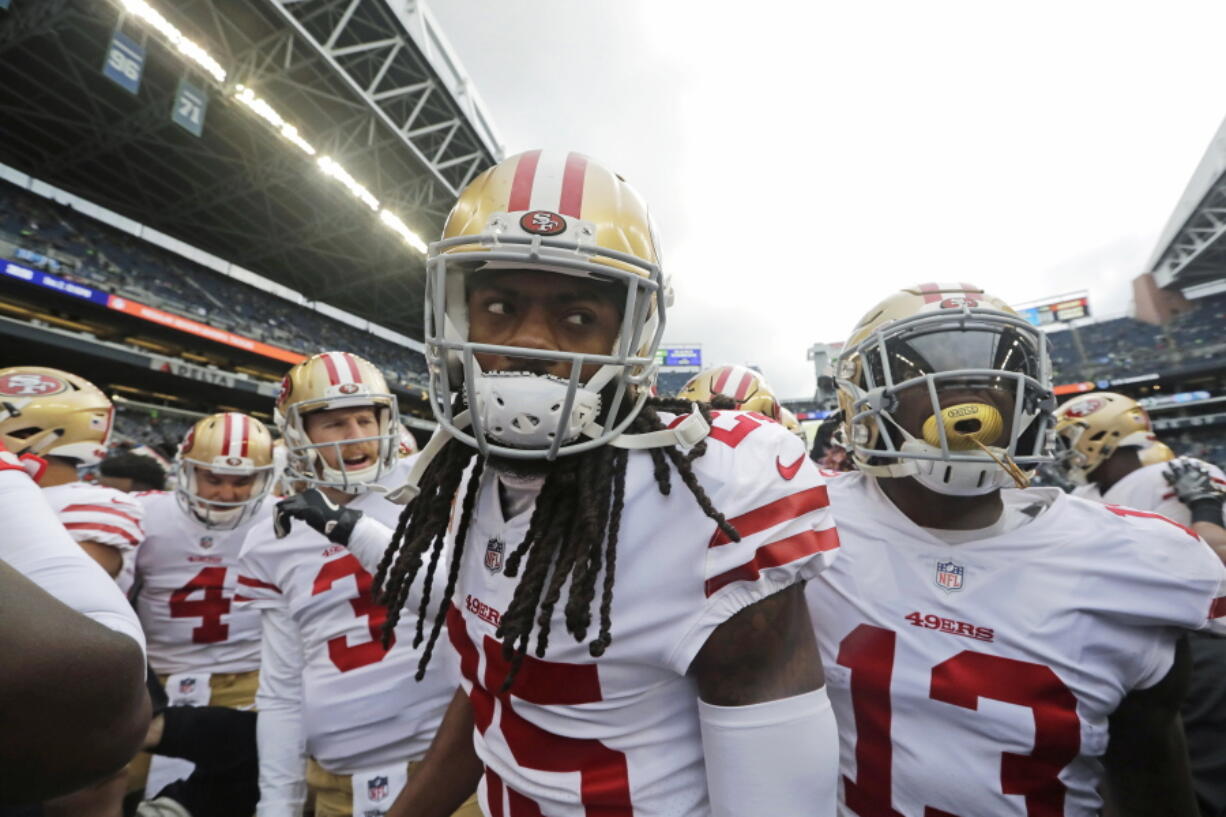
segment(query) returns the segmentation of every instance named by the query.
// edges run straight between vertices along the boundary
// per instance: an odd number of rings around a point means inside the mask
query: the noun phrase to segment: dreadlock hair
[[[535,625],[535,655],[543,657],[548,646],[552,616],[569,579],[569,590],[564,606],[566,630],[580,643],[588,638],[598,577],[604,569],[599,605],[597,633],[587,646],[592,657],[600,657],[612,641],[611,608],[628,457],[627,450],[606,445],[556,460],[541,487],[526,535],[505,560],[504,573],[511,578],[522,574],[496,633],[510,667],[502,689],[509,689],[526,654]],[[417,497],[403,509],[393,537],[379,565],[373,585],[379,601],[389,609],[382,637],[387,647],[413,583],[429,553],[414,645],[422,643],[430,598],[428,593],[442,552],[454,501],[476,449],[454,439],[448,441],[422,474]],[[707,517],[729,538],[739,542],[739,534],[713,505],[693,471],[692,462],[707,451],[705,439],[684,453],[674,446],[649,449],[657,488],[663,496],[671,493],[671,473],[674,469]],[[446,585],[415,675],[422,679],[451,605],[485,462],[478,457],[463,494]],[[643,434],[666,428],[657,411],[688,414],[695,405],[709,424],[710,406],[677,399],[649,398],[626,432]]]

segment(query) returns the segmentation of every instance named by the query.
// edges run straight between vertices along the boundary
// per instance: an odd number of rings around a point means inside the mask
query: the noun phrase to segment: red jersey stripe
[[[487,789],[487,800],[490,811],[490,817],[503,817],[504,813],[503,792],[504,788],[501,778],[490,768],[486,767],[484,775]]]
[[[321,357],[329,377],[330,385],[336,385],[340,383],[339,373],[330,353],[323,353]]]
[[[721,394],[726,386],[732,372],[732,367],[723,367],[718,372],[713,380],[711,390],[713,394]]]
[[[734,399],[739,403],[745,400],[748,396],[749,390],[754,380],[754,376],[752,372],[747,371],[742,377],[735,392]]]
[[[756,581],[764,569],[781,566],[816,553],[837,549],[840,541],[834,527],[822,530],[809,530],[758,548],[752,560],[733,569],[708,579],[705,586],[705,594],[709,597],[728,584],[740,581]]]
[[[509,196],[508,211],[513,212],[529,209],[535,176],[541,153],[540,149],[527,152],[522,155],[516,167]]]
[[[67,530],[90,530],[117,535],[123,538],[131,545],[135,546],[140,544],[141,539],[134,535],[129,531],[119,526],[92,522],[70,522],[63,525]]]
[[[240,574],[237,577],[237,583],[244,586],[272,590],[278,593],[282,592],[280,588],[273,584]]]
[[[140,531],[140,520],[116,507],[109,506],[82,504],[68,505],[58,512],[63,514],[77,512],[93,512],[109,514],[121,517],[133,523]]]
[[[1211,603],[1208,618],[1212,619],[1219,618],[1226,616],[1226,596],[1216,597]]]
[[[362,382],[361,372],[354,357],[348,352],[340,354],[347,364],[353,382],[358,383]]]
[[[745,538],[782,523],[823,508],[829,504],[828,493],[826,485],[819,485],[782,498],[730,520],[730,524]],[[731,542],[718,528],[709,543],[709,547],[718,547]]]
[[[579,219],[581,213],[584,185],[588,160],[584,155],[572,152],[568,154],[564,169],[560,196],[559,213]]]

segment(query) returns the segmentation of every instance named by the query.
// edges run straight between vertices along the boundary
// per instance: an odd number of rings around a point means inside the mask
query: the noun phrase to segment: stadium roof
[[[0,15],[0,57],[5,67],[0,99],[5,135],[0,142],[0,161],[315,298],[411,335],[420,336],[422,255],[384,225],[372,210],[320,169],[319,157],[331,157],[419,237],[435,237],[459,187],[499,157],[501,149],[476,96],[423,5],[393,0],[148,0],[148,4],[226,68],[224,82],[195,66],[139,14],[123,12],[133,0],[40,0],[16,3]],[[114,32],[119,30],[145,52],[135,94],[103,74]],[[243,85],[269,102],[319,153],[313,158],[294,146],[234,96]],[[201,137],[171,120],[181,79],[204,91],[209,98]]]
[[[1145,271],[1153,273],[1158,286],[1184,289],[1226,278],[1226,121],[1224,121],[1213,138],[1162,232]]]

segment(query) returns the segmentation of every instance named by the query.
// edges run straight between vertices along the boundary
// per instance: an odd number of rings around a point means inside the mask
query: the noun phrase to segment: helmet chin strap
[[[710,433],[710,426],[698,409],[697,405],[693,405],[690,414],[671,428],[638,434],[620,434],[607,443],[614,447],[630,450],[642,450],[673,445],[688,449],[702,441]],[[440,425],[414,463],[404,485],[388,492],[385,498],[397,504],[406,504],[420,493],[419,483],[429,465],[453,436]],[[581,430],[582,435],[597,439],[604,431],[603,427],[593,420]],[[453,417],[453,423],[457,429],[467,428],[471,423],[470,411],[466,410]]]

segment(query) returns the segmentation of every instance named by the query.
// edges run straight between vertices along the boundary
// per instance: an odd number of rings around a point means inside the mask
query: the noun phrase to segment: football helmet
[[[1150,446],[1143,449],[1139,454],[1139,459],[1142,466],[1145,466],[1174,460],[1178,457],[1173,450],[1163,442],[1153,442]]]
[[[175,463],[175,494],[180,508],[209,528],[227,530],[237,528],[253,516],[272,488],[275,472],[271,434],[260,420],[238,412],[224,412],[208,416],[196,422],[186,435],[179,447]],[[220,475],[254,476],[250,496],[244,501],[223,501],[203,498],[199,491],[199,468]]]
[[[1071,399],[1060,406],[1055,413],[1057,465],[1075,485],[1084,485],[1093,471],[1122,447],[1148,448],[1157,442],[1148,415],[1136,401],[1122,394],[1107,392],[1091,392]]]
[[[795,413],[785,407],[780,406],[780,413],[779,422],[787,429],[799,438],[808,446],[808,436]]]
[[[441,240],[431,245],[428,256],[425,304],[425,341],[432,409],[445,432],[487,454],[526,459],[550,459],[612,442],[629,425],[650,393],[657,371],[656,354],[672,293],[661,269],[658,245],[644,201],[622,177],[583,154],[534,150],[510,157],[482,173],[461,192],[446,221]],[[473,272],[500,269],[531,269],[613,283],[621,288],[622,325],[613,347],[604,354],[585,354],[471,342],[466,287]],[[569,362],[569,377],[515,372],[488,373],[481,370],[476,353],[509,355],[517,358]],[[468,410],[459,416],[453,412],[452,396],[462,391]],[[585,364],[600,364],[596,372],[584,383],[581,370]]]
[[[400,440],[398,402],[391,393],[380,370],[368,361],[349,352],[323,352],[295,365],[285,376],[275,406],[274,419],[287,447],[286,465],[282,477],[282,484],[330,487],[355,494],[368,490],[384,476],[392,471],[399,459]],[[333,442],[313,443],[305,431],[305,417],[314,411],[373,406],[378,423],[377,435]],[[320,450],[332,446],[339,463],[343,444],[377,442],[376,462],[360,469],[346,470],[329,467]]]
[[[690,379],[678,393],[677,398],[696,402],[711,403],[715,397],[724,397],[734,403],[737,410],[757,412],[777,421],[782,419],[782,407],[761,374],[744,366],[726,365],[704,370]]]
[[[1055,406],[1046,338],[1004,302],[969,284],[931,284],[902,289],[876,305],[858,322],[835,364],[839,404],[842,412],[845,439],[857,468],[878,477],[913,477],[932,490],[951,495],[981,495],[1009,485],[1025,485],[1036,465],[1048,461],[1051,411]],[[906,429],[896,418],[902,399],[921,401],[927,416],[918,429]],[[1001,411],[1003,402],[1009,401],[1008,417]],[[964,399],[942,400],[943,394]]]
[[[106,395],[90,382],[74,374],[46,367],[19,366],[0,369],[0,439],[8,450],[16,455],[31,454],[41,457],[61,457],[75,460],[82,466],[95,466],[105,457],[113,422],[114,409]]]
[[[402,460],[419,452],[419,447],[414,436],[410,430],[404,423],[399,423],[399,430],[398,455]]]

